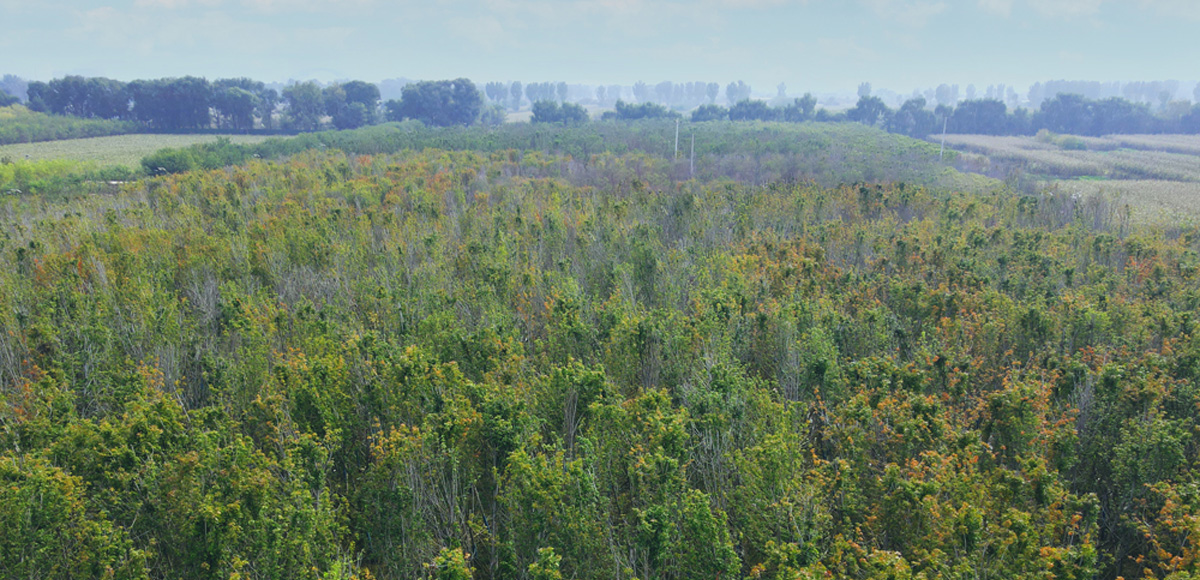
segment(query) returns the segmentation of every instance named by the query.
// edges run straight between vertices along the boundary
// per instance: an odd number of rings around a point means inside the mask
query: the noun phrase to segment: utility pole
[[[675,138],[674,157],[677,158],[678,156],[679,134],[680,123],[680,119],[676,118],[676,123]]]
[[[694,169],[695,147],[695,134],[693,133],[691,140],[690,168],[690,177],[694,179]]]

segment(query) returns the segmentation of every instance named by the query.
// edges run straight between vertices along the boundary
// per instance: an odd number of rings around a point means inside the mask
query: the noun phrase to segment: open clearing
[[[270,137],[253,135],[236,135],[184,134],[180,135],[150,134],[131,134],[103,137],[16,144],[0,146],[0,158],[39,160],[56,160],[67,159],[94,162],[103,166],[121,166],[136,168],[144,156],[167,147],[178,148],[200,143],[212,142],[223,136],[235,143],[259,143]]]

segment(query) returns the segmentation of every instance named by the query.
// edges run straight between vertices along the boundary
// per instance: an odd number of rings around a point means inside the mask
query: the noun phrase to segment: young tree
[[[1093,110],[1090,102],[1082,96],[1073,94],[1060,94],[1042,104],[1040,111],[1036,113],[1034,123],[1039,128],[1044,128],[1056,133],[1076,135],[1090,135],[1093,122]]]
[[[669,110],[661,105],[653,103],[628,104],[621,100],[618,100],[615,106],[617,110],[605,112],[601,120],[618,120],[627,121],[645,119],[670,118],[678,118],[679,114]]]
[[[691,116],[691,122],[697,122],[729,120],[729,110],[719,105],[711,104],[707,104],[701,106],[694,111]]]
[[[806,93],[803,97],[794,99],[793,103],[786,106],[783,111],[783,120],[790,122],[802,122],[812,120],[816,104],[816,98],[810,93]]]
[[[278,98],[274,90],[265,88],[264,83],[247,78],[230,78],[213,81],[213,107],[216,113],[218,126],[238,130],[248,130],[254,128],[254,118],[256,114],[263,118],[264,127],[271,128],[271,119],[267,113],[273,110]]]
[[[511,106],[512,110],[516,111],[520,110],[522,94],[523,94],[521,81],[514,81],[510,86],[510,93],[512,105]]]
[[[341,130],[352,129],[371,124],[374,119],[374,114],[378,101],[378,89],[360,81],[353,81],[362,85],[330,85],[322,91],[326,114],[330,116],[335,127]],[[356,99],[349,98],[352,93]],[[374,89],[373,95],[370,89]]]
[[[755,120],[766,121],[772,121],[779,120],[782,116],[782,111],[776,109],[772,109],[765,101],[757,100],[744,99],[730,108],[729,113],[730,120],[737,121]]]
[[[887,125],[887,131],[897,133],[916,138],[923,138],[939,130],[937,119],[933,112],[926,109],[926,100],[922,97],[916,97],[905,102],[896,113],[892,116]]]
[[[881,99],[877,97],[864,96],[860,98],[856,106],[847,112],[847,118],[852,121],[859,122],[867,125],[874,126],[878,124],[886,124],[891,115],[891,111]]]
[[[508,84],[502,82],[495,81],[485,84],[485,93],[490,100],[495,103],[506,103],[509,99],[509,93]]]
[[[968,134],[1003,135],[1008,133],[1008,125],[1007,108],[1003,102],[996,100],[967,100],[959,104],[950,119],[948,131],[953,133]]]
[[[432,126],[471,125],[477,121],[482,110],[483,98],[475,84],[465,77],[460,79],[437,81],[425,81],[408,85],[404,89],[398,112],[401,117],[408,119],[415,119]]]
[[[256,113],[264,129],[271,130],[275,128],[275,112],[280,100],[279,93],[274,89],[264,87],[258,94],[258,105],[256,108]]]
[[[556,101],[550,100],[536,101],[532,106],[533,115],[531,119],[532,123],[553,123],[576,124],[585,123],[588,119],[588,114],[582,106],[572,103],[562,103],[561,107]]]
[[[940,84],[936,90],[936,100],[939,105],[954,106],[958,103],[958,85]]]
[[[673,93],[674,85],[671,81],[665,81],[658,83],[655,87],[655,94],[657,98],[657,102],[664,105],[671,105]]]
[[[288,125],[295,130],[304,131],[314,131],[319,128],[325,105],[320,87],[313,81],[291,84],[283,90],[282,96],[287,108],[286,117]]]
[[[507,109],[501,104],[497,103],[487,106],[482,110],[480,118],[480,123],[486,127],[498,127],[502,125],[506,122],[507,114]]]
[[[369,111],[374,112],[378,110],[381,98],[381,94],[378,86],[364,81],[354,80],[341,85],[345,95],[346,102],[350,104],[356,103],[360,104]]]
[[[242,131],[252,129],[254,125],[254,113],[258,105],[258,98],[254,93],[239,87],[229,87],[219,90],[214,94],[213,107],[217,114],[217,123],[219,127]]]
[[[23,79],[14,75],[6,74],[0,80],[0,90],[9,94],[23,101],[28,99],[27,91],[28,87],[28,83]]]
[[[736,83],[732,82],[726,86],[726,99],[731,105],[749,99],[752,91],[751,86],[739,80]]]
[[[639,81],[633,85],[632,91],[634,98],[640,103],[646,103],[650,101],[651,97],[651,89],[644,81]]]

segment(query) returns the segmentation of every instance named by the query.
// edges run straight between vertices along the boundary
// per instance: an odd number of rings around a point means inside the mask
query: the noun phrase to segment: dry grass
[[[71,160],[92,162],[104,166],[124,166],[132,168],[138,167],[143,157],[166,147],[178,148],[200,143],[217,141],[218,135],[180,135],[134,134],[116,136],[5,145],[0,146],[0,158],[39,160]],[[226,137],[235,143],[258,143],[268,138],[263,136],[230,135]]]

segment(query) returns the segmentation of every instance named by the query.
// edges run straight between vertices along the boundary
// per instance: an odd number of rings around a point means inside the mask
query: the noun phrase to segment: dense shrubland
[[[0,108],[0,144],[22,143],[103,136],[129,133],[137,131],[139,126],[135,123],[107,120],[86,119],[33,112],[18,104]]]
[[[1103,200],[990,192],[965,194],[901,185],[674,181],[674,166],[636,152],[573,158],[535,152],[427,151],[373,155],[312,151],[284,160],[151,179],[126,186],[120,194],[59,200],[20,196],[0,206],[0,562],[13,578],[769,578],[1185,578],[1196,571],[1200,512],[1196,474],[1200,355],[1196,334],[1200,235],[1193,226],[1143,231]]]
[[[214,169],[257,158],[273,159],[312,150],[336,149],[354,154],[376,154],[425,149],[464,150],[490,153],[514,150],[571,156],[581,168],[594,156],[634,154],[642,165],[667,168],[638,177],[668,181],[732,179],[739,182],[761,184],[777,181],[815,181],[826,186],[855,181],[895,181],[975,189],[993,187],[995,182],[960,173],[942,165],[937,146],[856,124],[706,123],[682,126],[677,156],[675,150],[676,122],[650,119],[635,122],[597,122],[585,126],[566,124],[509,124],[497,127],[428,127],[412,122],[369,127],[351,131],[333,131],[270,139],[258,144],[235,145],[224,142],[164,150],[143,160],[146,173],[186,171],[195,168]],[[946,152],[945,163],[955,162],[957,153]],[[693,136],[695,163],[691,163]]]

